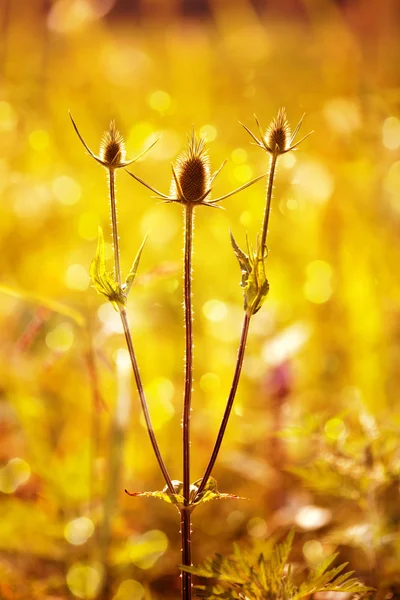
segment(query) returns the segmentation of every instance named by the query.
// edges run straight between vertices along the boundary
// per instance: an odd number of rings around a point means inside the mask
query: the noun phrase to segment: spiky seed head
[[[205,136],[197,138],[193,130],[191,134],[188,138],[188,146],[178,158],[175,170],[180,187],[180,191],[173,177],[170,190],[170,196],[177,199],[182,202],[195,203],[201,200],[210,187],[211,183],[211,173],[209,157],[205,145]]]
[[[124,162],[126,155],[124,139],[115,126],[115,122],[111,121],[108,130],[104,132],[100,147],[100,151],[99,155],[101,159],[108,167],[116,167]]]
[[[291,132],[289,124],[287,120],[286,112],[284,108],[281,108],[278,112],[277,117],[272,121],[267,130],[265,136],[265,143],[272,153],[283,153],[287,151],[290,145]]]

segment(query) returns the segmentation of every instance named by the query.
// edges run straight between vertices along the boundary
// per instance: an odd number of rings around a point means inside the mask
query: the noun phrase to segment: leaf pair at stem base
[[[190,494],[188,504],[185,500],[183,493],[183,482],[174,479],[172,482],[174,488],[175,494],[171,493],[166,485],[162,491],[144,492],[136,492],[132,493],[124,490],[129,496],[138,497],[151,497],[160,499],[168,503],[176,505],[179,510],[189,510],[191,513],[199,504],[217,499],[243,499],[236,495],[224,493],[220,493],[217,488],[217,482],[213,477],[209,477],[207,482],[200,494],[197,494],[203,479],[196,480],[190,487]]]

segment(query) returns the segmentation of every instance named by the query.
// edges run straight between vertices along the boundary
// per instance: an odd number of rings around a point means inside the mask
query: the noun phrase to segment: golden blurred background
[[[132,170],[166,194],[170,184],[170,164],[179,153],[192,126],[207,136],[213,168],[228,160],[215,185],[215,195],[222,195],[268,169],[267,156],[254,146],[238,120],[254,130],[254,112],[265,128],[284,105],[293,128],[305,112],[304,132],[315,131],[297,150],[282,157],[276,178],[269,237],[269,299],[252,323],[242,379],[215,473],[220,489],[249,499],[208,504],[194,513],[193,551],[195,564],[215,552],[230,552],[233,541],[261,543],[264,538],[296,526],[295,558],[310,565],[336,549],[363,580],[386,593],[400,593],[399,477],[400,303],[400,114],[400,6],[396,0],[140,0],[0,0],[0,331],[0,597],[6,599],[112,598],[118,600],[179,597],[180,544],[177,511],[157,500],[128,498],[123,491],[159,490],[163,483],[144,428],[117,313],[90,286],[88,270],[95,252],[98,224],[110,232],[106,175],[85,153],[69,121],[69,109],[89,146],[97,152],[103,132],[113,118],[126,141],[128,158],[135,156],[159,136],[161,140]],[[182,307],[182,219],[180,206],[160,204],[122,171],[117,176],[122,269],[126,274],[146,231],[149,235],[128,307],[132,333],[159,443],[173,479],[181,479],[181,427],[184,339]],[[194,253],[195,381],[192,421],[192,479],[201,477],[212,449],[232,377],[243,310],[240,274],[229,240],[230,229],[243,247],[246,230],[253,241],[261,225],[265,192],[262,182],[224,202],[225,211],[197,210]]]

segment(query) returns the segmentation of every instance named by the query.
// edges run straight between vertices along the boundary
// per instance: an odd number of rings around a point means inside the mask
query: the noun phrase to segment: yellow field
[[[98,224],[104,228],[111,271],[112,255],[106,173],[84,151],[72,126],[69,109],[89,147],[97,154],[103,133],[112,118],[126,141],[127,156],[133,158],[159,137],[158,144],[129,170],[168,195],[172,166],[192,128],[206,136],[213,171],[228,161],[215,183],[213,197],[223,195],[268,170],[268,156],[255,146],[239,121],[256,133],[255,113],[265,129],[283,105],[293,129],[305,112],[300,135],[315,131],[297,150],[281,157],[275,184],[268,240],[269,299],[252,320],[241,382],[214,476],[221,490],[248,498],[205,504],[193,516],[193,563],[217,552],[230,552],[233,541],[259,541],[297,526],[294,560],[313,563],[336,550],[369,586],[400,592],[399,478],[400,306],[400,73],[400,16],[396,0],[341,3],[325,0],[273,3],[257,11],[249,0],[210,0],[208,16],[181,16],[177,1],[145,0],[136,13],[125,14],[119,3],[84,0],[2,0],[0,29],[0,355],[0,597],[6,599],[114,598],[120,600],[179,598],[180,523],[175,509],[153,498],[129,498],[123,491],[160,490],[164,484],[148,441],[117,313],[90,285],[89,267],[96,250]],[[173,479],[182,479],[181,440],[184,340],[182,304],[182,208],[177,204],[161,204],[121,169],[116,176],[122,272],[127,273],[145,234],[149,234],[128,306],[133,339],[159,445]],[[201,478],[213,447],[233,375],[243,312],[240,272],[229,238],[230,229],[242,247],[260,231],[265,201],[264,181],[222,202],[224,210],[196,209],[193,270],[194,336],[194,384],[192,422],[192,480]]]

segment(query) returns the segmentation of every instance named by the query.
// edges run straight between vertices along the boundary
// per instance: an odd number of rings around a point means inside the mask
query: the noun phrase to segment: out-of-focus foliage
[[[343,564],[329,569],[337,557],[337,554],[326,558],[308,573],[296,573],[289,561],[289,557],[293,542],[293,531],[284,542],[271,546],[266,544],[261,553],[254,555],[254,552],[243,552],[237,546],[233,557],[225,557],[218,555],[213,559],[206,561],[198,567],[182,567],[183,569],[201,577],[217,580],[217,584],[198,586],[200,596],[211,599],[222,598],[229,600],[239,600],[243,598],[250,600],[263,600],[267,598],[273,600],[300,600],[316,593],[323,592],[336,592],[347,593],[352,595],[365,593],[369,590],[355,579],[352,572],[341,573],[347,565]]]
[[[268,170],[268,156],[254,145],[237,120],[251,127],[254,112],[266,125],[284,105],[292,124],[305,112],[304,129],[315,131],[298,149],[279,158],[268,236],[268,300],[252,320],[241,382],[215,472],[219,489],[249,500],[203,504],[193,514],[193,560],[196,565],[216,552],[229,554],[232,541],[259,541],[297,526],[293,559],[312,568],[337,551],[364,583],[377,589],[380,597],[399,594],[400,551],[398,486],[400,321],[400,210],[399,17],[397,0],[277,2],[209,0],[203,13],[189,14],[190,2],[143,0],[133,14],[134,2],[103,0],[2,0],[0,8],[0,596],[12,600],[103,596],[106,600],[141,600],[151,595],[166,600],[179,598],[180,545],[176,509],[151,498],[129,498],[123,490],[161,490],[163,485],[140,412],[118,314],[90,285],[89,268],[95,253],[99,224],[105,233],[105,259],[112,264],[106,172],[87,156],[67,116],[70,109],[91,150],[96,151],[111,119],[125,137],[127,157],[136,157],[160,136],[160,141],[130,170],[167,194],[171,180],[170,165],[183,148],[189,130],[207,134],[212,171],[228,159],[215,184],[214,197],[219,197]],[[128,273],[145,234],[150,232],[127,305],[134,343],[157,437],[172,479],[181,480],[181,419],[183,383],[182,226],[180,205],[159,204],[121,169],[116,173],[122,273]],[[229,240],[230,229],[241,249],[259,234],[264,207],[265,186],[261,182],[223,202],[224,210],[197,209],[194,240],[195,376],[192,421],[192,481],[204,474],[229,392],[243,314],[240,274]],[[364,414],[373,425],[373,436],[359,418]]]

